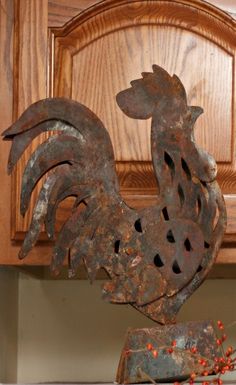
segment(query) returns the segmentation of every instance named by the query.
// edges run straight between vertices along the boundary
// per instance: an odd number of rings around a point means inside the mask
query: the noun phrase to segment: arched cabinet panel
[[[236,22],[230,16],[211,5],[199,0],[152,0],[106,0],[101,2],[91,1],[87,2],[90,7],[82,11],[69,6],[70,0],[64,14],[60,11],[64,2],[60,0],[48,3],[49,27],[43,38],[44,44],[47,37],[48,56],[46,84],[39,97],[52,96],[63,96],[75,99],[87,106],[99,116],[108,130],[113,144],[122,193],[128,204],[141,207],[155,203],[157,188],[151,162],[150,145],[150,120],[140,121],[129,119],[119,109],[116,103],[115,96],[119,91],[128,87],[131,80],[139,78],[143,71],[148,72],[152,70],[152,64],[157,64],[180,77],[187,90],[189,104],[203,106],[204,113],[197,122],[195,132],[197,142],[215,156],[218,166],[218,180],[225,196],[228,215],[228,225],[225,238],[225,245],[236,243],[236,184],[235,161],[235,86]],[[33,151],[36,142],[28,150],[17,169],[14,176],[12,238],[21,240],[28,228],[37,191],[33,196],[30,209],[23,220],[19,213],[19,199],[20,181],[24,164],[29,154]],[[16,116],[37,98],[33,97],[24,103],[15,98],[15,112]],[[65,202],[59,210],[58,227],[62,221],[71,202]],[[17,68],[21,68],[23,60],[26,64],[31,60],[18,53],[15,58]],[[26,79],[19,78],[16,93],[21,94],[25,89]],[[18,37],[23,40],[24,34],[18,21]],[[229,249],[224,248],[226,257],[220,256],[222,262],[228,260]],[[39,59],[43,60],[43,53],[39,52]],[[43,67],[41,62],[36,68]]]

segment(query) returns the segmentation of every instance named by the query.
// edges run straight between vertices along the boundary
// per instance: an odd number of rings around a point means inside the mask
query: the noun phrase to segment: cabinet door
[[[196,137],[199,144],[213,154],[218,164],[218,179],[225,197],[228,214],[228,225],[223,246],[218,260],[222,262],[232,262],[236,231],[235,137],[235,71],[236,29],[234,20],[218,9],[200,0],[154,1],[136,0],[107,0],[102,2],[74,0],[40,1],[18,0],[15,10],[14,94],[14,119],[31,103],[47,96],[63,96],[75,99],[86,105],[97,114],[104,123],[110,134],[115,153],[117,171],[119,176],[122,194],[130,206],[143,207],[155,203],[157,188],[151,162],[150,145],[150,121],[134,121],[123,115],[116,104],[115,99],[116,93],[127,87],[132,79],[139,78],[141,72],[151,70],[153,64],[159,64],[171,73],[175,73],[182,79],[187,91],[189,104],[202,106],[205,112],[198,122],[196,128]],[[17,243],[23,238],[29,225],[38,188],[34,192],[30,208],[23,220],[19,215],[19,196],[22,171],[29,155],[46,136],[43,135],[30,146],[16,169],[12,179],[12,223],[11,230],[13,257],[12,261],[16,262]],[[51,249],[42,230],[42,241],[24,262],[31,264],[47,264]],[[68,212],[71,203],[69,199],[60,207],[58,215],[58,227],[62,223]]]

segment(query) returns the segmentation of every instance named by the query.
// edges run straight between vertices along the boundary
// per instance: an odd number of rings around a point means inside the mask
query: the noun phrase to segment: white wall
[[[17,378],[17,335],[18,313],[18,274],[10,269],[2,268],[1,266],[0,271],[0,382],[16,382]]]
[[[101,281],[97,281],[92,287],[87,281],[65,281],[37,280],[21,274],[19,282],[19,319],[18,342],[18,367],[17,378],[18,382],[75,381],[114,381],[116,370],[126,330],[129,326],[136,327],[151,326],[155,324],[140,314],[130,306],[122,305],[112,305],[102,301],[100,289]],[[184,306],[180,314],[179,320],[222,319],[226,324],[236,320],[236,280],[208,280],[203,285]],[[236,327],[230,331],[230,339],[229,343],[233,343],[236,347]]]

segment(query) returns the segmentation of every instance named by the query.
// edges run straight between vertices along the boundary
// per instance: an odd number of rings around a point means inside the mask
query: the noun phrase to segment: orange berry
[[[222,341],[225,341],[227,339],[227,335],[225,334],[223,334],[222,337]]]
[[[167,353],[172,354],[173,352],[173,348],[170,348],[166,350],[169,352]]]
[[[146,346],[149,351],[151,351],[153,349],[153,345],[150,343],[149,342]]]
[[[220,345],[222,344],[222,340],[221,339],[217,339],[216,341],[217,345],[221,346]]]
[[[176,340],[173,340],[171,344],[173,346],[171,347],[176,347],[177,343]]]
[[[220,385],[224,384],[223,383],[222,379],[218,378],[218,384]]]
[[[180,385],[180,383],[176,381],[176,383],[175,381],[173,385]]]
[[[206,366],[206,361],[203,359],[199,359],[198,362],[200,364],[203,366]]]
[[[153,353],[154,358],[157,358],[158,356],[158,351],[157,350],[153,350],[152,355]]]
[[[194,354],[197,352],[197,348],[195,347],[193,347],[190,349],[191,353],[195,353]]]
[[[196,375],[197,374],[193,372],[194,373],[191,373],[190,377],[193,381],[195,379]]]
[[[209,372],[208,371],[204,371],[203,374],[203,376],[208,376]]]

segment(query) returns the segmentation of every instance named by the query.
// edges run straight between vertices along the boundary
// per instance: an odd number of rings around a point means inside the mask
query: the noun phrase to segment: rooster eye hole
[[[156,254],[153,261],[154,261],[155,266],[160,267],[164,266],[164,264],[159,254]]]
[[[173,230],[169,230],[167,233],[166,237],[168,241],[168,242],[173,243],[175,243],[175,239],[173,234],[172,231]]]
[[[140,218],[136,220],[134,224],[135,230],[138,232],[142,233],[142,227]]]
[[[208,249],[210,246],[210,244],[208,242],[204,241],[204,248]]]
[[[182,272],[179,266],[177,261],[175,260],[172,266],[172,269],[175,274],[180,274]]]
[[[120,240],[116,240],[114,244],[114,251],[117,255],[119,252],[120,244]]]

